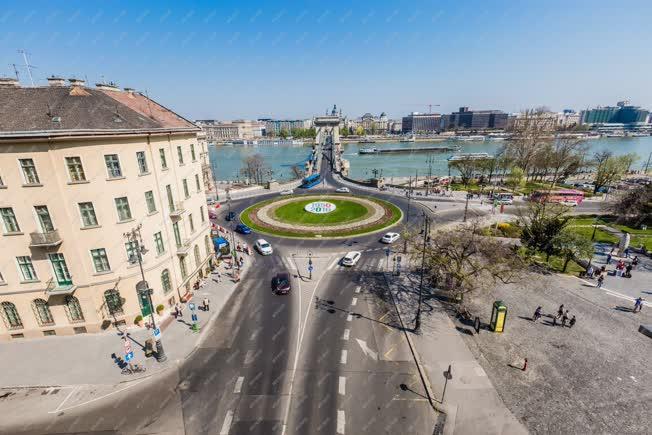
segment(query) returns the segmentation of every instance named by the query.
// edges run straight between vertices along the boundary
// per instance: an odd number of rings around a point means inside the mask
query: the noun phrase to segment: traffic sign
[[[195,304],[193,303],[189,303],[188,306],[191,311],[194,311],[196,308]]]
[[[132,351],[131,345],[129,341],[127,340],[125,340],[124,343],[124,353],[127,354],[131,353]]]
[[[193,313],[191,316],[191,320],[194,322],[197,322],[198,321],[198,317],[197,314]]]
[[[134,357],[134,356],[133,352],[130,352],[125,355],[125,361],[127,362],[131,361]]]
[[[160,328],[155,328],[154,331],[153,335],[155,340],[157,340],[157,341],[161,339],[161,333]]]
[[[314,269],[314,268],[311,263],[308,267],[308,271],[312,272]]]

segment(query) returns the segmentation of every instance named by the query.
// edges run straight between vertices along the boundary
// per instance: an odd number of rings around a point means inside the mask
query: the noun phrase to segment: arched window
[[[164,294],[165,294],[169,293],[172,289],[169,270],[168,269],[164,269],[161,274],[161,281],[162,287]]]
[[[209,256],[212,254],[211,244],[211,240],[209,236],[207,234],[205,237],[205,243],[206,255]]]
[[[200,267],[201,262],[200,255],[200,250],[197,244],[194,247],[194,253],[195,267],[196,269]]]
[[[22,321],[14,304],[10,302],[2,302],[2,311],[5,322],[8,329],[18,329],[23,328]]]
[[[69,318],[71,322],[82,322],[85,320],[83,314],[80,304],[78,300],[75,296],[69,295],[65,298],[66,307]]]
[[[119,315],[123,314],[122,303],[122,299],[120,296],[119,291],[114,289],[106,290],[104,294],[106,305],[108,310],[111,315]]]
[[[33,308],[40,326],[49,326],[54,324],[54,320],[47,302],[42,299],[35,299],[33,302]]]

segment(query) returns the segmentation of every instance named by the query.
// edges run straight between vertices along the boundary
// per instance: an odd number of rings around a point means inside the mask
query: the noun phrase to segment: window
[[[191,212],[188,216],[189,221],[190,231],[192,233],[194,233],[195,229],[194,226],[194,222],[193,217]]]
[[[199,246],[195,244],[194,249],[194,253],[195,267],[196,269],[199,268],[201,263]]]
[[[72,286],[72,278],[70,274],[66,264],[65,259],[62,253],[56,253],[54,254],[48,254],[51,263],[53,268],[58,286],[63,287]]]
[[[186,257],[181,257],[179,260],[181,275],[184,280],[187,276],[187,270],[186,261]]]
[[[16,307],[13,303],[9,302],[2,302],[2,307],[3,317],[5,321],[6,325],[8,329],[19,329],[23,327],[22,321]]]
[[[118,290],[112,289],[105,291],[104,296],[108,312],[112,315],[119,315],[123,314],[122,304],[122,299],[120,295]]]
[[[105,155],[105,161],[109,178],[118,178],[122,177],[122,173],[118,157],[118,155],[114,154]]]
[[[162,287],[164,294],[165,294],[169,293],[172,289],[169,270],[168,269],[164,269],[161,274],[161,281]]]
[[[69,319],[71,323],[83,322],[84,318],[82,310],[79,301],[76,297],[71,295],[67,295],[65,299],[65,303],[66,309]]]
[[[38,322],[40,326],[49,326],[54,324],[54,320],[51,313],[48,303],[42,299],[35,299],[32,304]]]
[[[6,187],[5,186],[4,182],[1,176],[0,177],[0,188]]]
[[[4,278],[1,272],[0,273],[0,284],[1,284],[5,283]]]
[[[184,178],[182,181],[184,195],[186,199],[190,197],[189,190],[188,186],[187,179]]]
[[[205,223],[205,219],[204,206],[200,206],[200,215],[202,223]]]
[[[35,166],[33,159],[19,159],[19,160],[23,175],[25,184],[40,184],[40,182]]]
[[[118,198],[115,198],[115,202],[118,215],[118,218],[120,222],[131,220],[132,218],[128,201],[127,197],[122,197]]]
[[[211,238],[207,235],[206,235],[204,240],[205,242],[206,255],[209,256],[213,253],[212,252],[211,246],[212,246],[211,242]]]
[[[162,232],[158,232],[154,234],[154,238],[157,255],[160,255],[165,252],[165,248],[162,237]]]
[[[34,281],[39,280],[36,273],[30,256],[19,256],[16,257],[18,265],[21,275],[23,281]]]
[[[139,256],[138,247],[138,243],[134,241],[130,241],[125,243],[125,247],[129,263],[134,264],[138,262],[138,254]]]
[[[196,161],[196,157],[194,144],[190,144],[190,146],[191,158],[193,162]]]
[[[148,168],[145,154],[146,153],[141,151],[136,153],[139,170],[139,174],[141,175],[149,173],[148,172]]]
[[[177,146],[177,152],[178,156],[179,164],[182,165],[184,164],[182,148],[181,146]]]
[[[162,147],[160,150],[159,148],[159,153],[161,164],[162,169],[166,169],[168,168],[166,158],[165,151]]]
[[[90,227],[97,226],[98,223],[92,202],[83,202],[78,204],[82,221],[82,227]]]
[[[175,211],[174,200],[172,193],[172,190],[170,185],[166,185],[166,192],[169,206],[170,212],[174,212]]]
[[[156,212],[156,206],[153,191],[147,191],[146,193],[145,191],[145,196],[147,207],[148,213],[152,214]]]
[[[16,233],[20,232],[20,229],[16,219],[12,208],[0,208],[0,212],[3,220],[5,233]]]
[[[110,266],[106,252],[104,248],[97,249],[90,250],[94,268],[97,273],[110,272]]]
[[[196,189],[198,193],[199,192],[201,191],[201,187],[199,175],[197,174],[195,174]]]
[[[39,222],[41,229],[44,233],[54,231],[55,229],[48,210],[46,206],[35,206],[35,211],[38,217]]]
[[[66,157],[65,159],[69,174],[70,182],[81,182],[86,181],[85,173],[84,172],[80,157]]]
[[[178,222],[174,222],[173,225],[173,229],[176,245],[178,247],[182,246],[181,245],[181,239],[179,227]]]

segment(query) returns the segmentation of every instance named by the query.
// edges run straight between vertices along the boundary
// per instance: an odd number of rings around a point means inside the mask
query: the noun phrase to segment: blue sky
[[[478,109],[496,108],[511,112],[544,104],[556,110],[611,104],[623,98],[652,109],[652,1],[492,1],[334,1],[238,1],[203,2],[67,1],[3,1],[0,11],[0,75],[13,75],[12,63],[23,64],[18,48],[29,51],[36,81],[42,85],[49,74],[84,77],[93,83],[103,79],[148,92],[151,97],[191,119],[211,118],[310,117],[337,103],[349,117],[384,111],[397,118],[411,111],[427,111],[427,104],[441,104],[434,109],[446,113],[463,105]],[[20,67],[21,82],[28,84],[27,71]]]

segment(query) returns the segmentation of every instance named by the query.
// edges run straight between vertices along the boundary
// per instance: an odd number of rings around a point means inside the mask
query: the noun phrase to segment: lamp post
[[[310,252],[308,253],[309,259],[308,263],[309,279],[312,280],[313,265],[312,258],[311,259],[312,253]]]
[[[142,255],[146,253],[147,251],[142,243],[142,238],[140,232],[143,224],[139,224],[138,226],[123,235],[130,244],[135,244],[135,253],[130,257],[129,261],[133,263],[137,261],[139,266],[142,280],[135,286],[140,298],[143,294],[147,296],[147,302],[150,308],[151,321],[153,330],[154,330],[156,342],[156,358],[158,362],[165,362],[167,359],[160,336],[160,333],[157,334],[157,329],[155,321],[152,297],[153,290],[149,286],[145,278],[144,271],[142,264]]]
[[[422,263],[420,273],[420,280],[418,296],[418,303],[417,312],[415,320],[414,332],[419,334],[420,328],[420,322],[421,312],[422,298],[423,286],[425,267],[425,261],[426,247],[428,242],[430,238],[429,234],[430,228],[430,217],[424,213],[424,219],[423,242]]]

